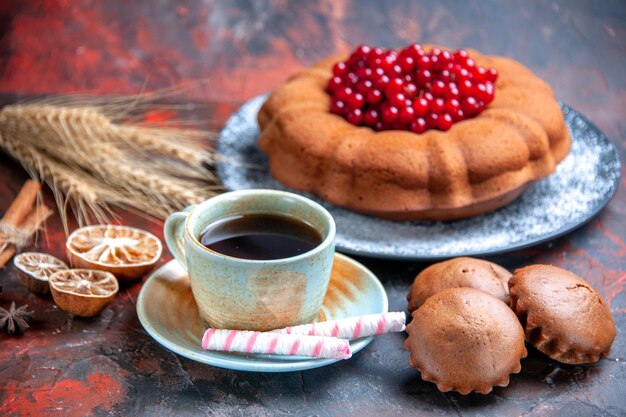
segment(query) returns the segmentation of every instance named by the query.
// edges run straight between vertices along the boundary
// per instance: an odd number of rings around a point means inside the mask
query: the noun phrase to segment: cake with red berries
[[[520,63],[504,57],[488,56],[473,50],[450,51],[430,46],[411,45],[401,50],[389,50],[359,46],[349,57],[329,58],[294,75],[270,96],[259,111],[258,120],[261,131],[259,145],[268,156],[271,173],[279,181],[292,188],[313,193],[338,206],[371,215],[396,220],[452,220],[474,216],[499,208],[515,200],[533,181],[550,175],[569,151],[571,140],[559,106],[550,87]]]

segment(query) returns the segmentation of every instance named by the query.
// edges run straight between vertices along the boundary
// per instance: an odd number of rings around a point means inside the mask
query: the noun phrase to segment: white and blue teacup
[[[335,223],[329,212],[320,205],[304,197],[291,193],[273,190],[242,190],[221,194],[184,211],[171,214],[165,222],[164,231],[166,243],[172,254],[188,272],[193,294],[198,306],[201,317],[213,327],[219,328],[263,331],[311,322],[318,317],[330,278],[335,248]],[[269,260],[253,260],[233,257],[211,250],[200,243],[200,234],[211,224],[229,217],[255,214],[269,214],[285,216],[307,223],[320,233],[322,240],[320,244],[310,251],[289,258]]]

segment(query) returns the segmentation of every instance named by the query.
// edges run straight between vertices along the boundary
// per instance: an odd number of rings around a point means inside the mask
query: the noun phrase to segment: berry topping
[[[375,48],[365,45],[358,46],[346,61],[336,63],[332,69],[332,76],[328,82],[327,91],[332,97],[330,112],[340,115],[354,125],[370,127],[377,131],[396,129],[422,133],[428,129],[449,130],[454,123],[476,116],[493,101],[495,94],[495,83],[499,73],[493,68],[479,67],[465,50],[451,51],[434,48],[427,52],[417,43],[398,51]]]

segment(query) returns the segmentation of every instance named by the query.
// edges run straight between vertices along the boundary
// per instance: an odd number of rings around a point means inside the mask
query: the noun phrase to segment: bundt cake
[[[533,181],[550,175],[569,152],[570,136],[561,111],[550,87],[520,63],[504,57],[483,55],[473,50],[452,52],[435,47],[412,45],[400,51],[361,46],[348,57],[330,58],[297,73],[270,95],[257,114],[260,130],[259,146],[268,156],[271,173],[277,180],[296,190],[311,192],[338,206],[370,215],[396,220],[452,220],[474,216],[499,208],[515,200]]]

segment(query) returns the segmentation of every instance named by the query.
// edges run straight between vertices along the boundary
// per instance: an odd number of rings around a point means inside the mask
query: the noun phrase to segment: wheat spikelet
[[[73,197],[77,204],[73,207],[75,216],[80,223],[84,223],[87,219],[85,210],[80,207],[89,207],[93,213],[94,217],[98,220],[107,218],[107,205],[98,202],[106,195],[106,189],[96,189],[93,182],[90,178],[79,171],[69,169],[54,159],[43,155],[35,149],[13,140],[9,140],[4,136],[0,134],[0,144],[11,156],[20,161],[29,174],[38,181],[47,183],[53,191],[58,208],[68,207],[68,203]],[[59,210],[62,217],[63,224],[67,226],[66,209]]]
[[[176,129],[162,128],[155,128],[145,127],[140,130],[135,126],[120,126],[120,137],[126,138],[127,142],[157,153],[181,160],[190,162],[198,166],[204,162],[212,162],[215,156],[209,152],[186,145],[181,146],[179,142],[170,140],[173,138],[180,140],[184,140]],[[203,134],[196,137],[203,140],[207,136]],[[213,135],[207,138],[214,139]]]
[[[86,166],[93,166],[91,159],[76,160],[76,158],[92,158],[93,154],[106,154],[108,158],[118,159],[123,156],[119,151],[125,151],[126,158],[133,155],[129,151],[143,154],[151,152],[168,159],[162,164],[158,157],[154,159],[154,164],[159,164],[158,171],[163,171],[183,177],[203,179],[212,182],[217,181],[214,174],[205,167],[214,165],[215,160],[214,155],[188,141],[204,139],[206,142],[215,138],[211,133],[190,129],[154,128],[139,126],[113,124],[109,119],[92,108],[87,107],[70,109],[53,107],[49,105],[31,105],[29,106],[10,106],[0,114],[0,123],[4,124],[6,132],[11,131],[13,135],[22,134],[31,145],[40,147],[53,154],[70,150],[72,154],[73,162]],[[92,142],[75,142],[74,137],[90,137]],[[61,159],[66,160],[63,156],[55,155]]]
[[[106,222],[113,214],[109,205],[130,209],[134,208],[158,218],[165,218],[171,210],[176,210],[171,202],[164,208],[164,202],[151,194],[145,195],[131,188],[127,190],[113,187],[99,181],[82,169],[70,168],[56,159],[38,151],[35,147],[28,147],[18,141],[0,135],[0,143],[14,158],[18,159],[33,178],[46,182],[54,192],[58,207],[67,207],[70,201],[74,201],[72,208],[79,224],[87,223],[92,215],[97,222]],[[65,210],[60,210],[66,225]]]
[[[211,170],[217,158],[211,148],[215,134],[197,129],[144,126],[139,124],[120,123],[119,120],[130,120],[128,111],[155,109],[147,102],[157,96],[151,94],[143,96],[120,98],[101,98],[69,97],[45,99],[25,104],[6,106],[0,112],[0,146],[21,163],[31,176],[48,184],[53,191],[67,232],[67,212],[70,207],[80,225],[95,220],[103,223],[115,215],[112,206],[133,210],[154,217],[163,219],[171,212],[208,198],[221,190],[219,181]]]

